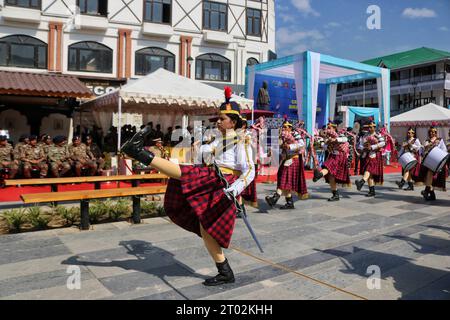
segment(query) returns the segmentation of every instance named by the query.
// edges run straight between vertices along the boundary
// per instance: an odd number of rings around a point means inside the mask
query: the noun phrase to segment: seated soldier
[[[45,178],[48,172],[47,157],[44,152],[43,148],[39,147],[37,144],[37,136],[33,135],[29,137],[29,144],[22,148],[21,160],[23,163],[23,173],[25,178],[32,178],[32,173],[31,175],[32,170],[37,170],[40,174],[40,178]]]
[[[151,152],[152,152],[157,156],[167,160],[169,160],[169,153],[163,146],[161,137],[153,140],[153,146],[152,146],[146,149]]]
[[[52,173],[53,177],[63,177],[71,170],[71,166],[70,155],[66,146],[65,147],[65,142],[68,140],[63,136],[58,136],[53,139],[54,144],[49,147],[48,155],[48,159],[51,173]]]
[[[91,135],[87,135],[86,138],[86,144],[88,152],[89,157],[90,156],[91,160],[95,162],[96,164],[98,173],[100,174],[103,172],[105,165],[105,158],[101,150],[98,145],[94,142],[93,143],[93,138]]]
[[[88,174],[91,176],[95,175],[97,168],[96,162],[92,161],[88,154],[87,146],[81,142],[81,136],[73,136],[72,143],[69,147],[69,153],[75,169],[75,175],[79,178],[82,174],[82,169],[88,169]]]
[[[18,169],[18,160],[14,160],[14,154],[13,147],[9,144],[7,140],[7,136],[2,135],[0,138],[0,170],[2,174],[7,174],[9,179],[13,179],[17,173]]]

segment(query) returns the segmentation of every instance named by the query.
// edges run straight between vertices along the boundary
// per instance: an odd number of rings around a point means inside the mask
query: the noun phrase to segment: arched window
[[[0,39],[0,66],[29,68],[46,69],[47,67],[47,44],[35,38],[24,35],[12,35]]]
[[[206,54],[199,56],[196,60],[196,79],[203,80],[218,81],[231,82],[231,61],[222,56],[217,54]]]
[[[99,43],[95,42],[91,42],[81,42],[74,44],[69,47],[69,70],[72,71],[94,72],[105,73],[112,73],[113,65],[113,50]]]
[[[259,64],[259,61],[256,59],[251,57],[251,59],[250,57],[247,61],[247,66],[251,66],[254,65]]]
[[[136,52],[135,63],[135,75],[146,75],[160,68],[163,68],[171,72],[175,72],[175,55],[166,50],[160,48],[152,47],[148,47],[140,50]]]

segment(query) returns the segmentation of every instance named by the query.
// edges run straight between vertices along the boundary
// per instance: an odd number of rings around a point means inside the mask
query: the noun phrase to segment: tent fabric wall
[[[348,122],[347,122],[351,127],[354,124],[356,115],[367,118],[369,117],[373,117],[375,122],[378,124],[380,121],[380,116],[379,109],[377,108],[354,107],[349,107],[347,112],[348,116]]]
[[[405,140],[407,132],[409,128],[409,126],[393,126],[391,129],[391,134],[396,141],[400,143]],[[417,136],[419,140],[423,143],[428,137],[428,131],[429,127],[417,127],[416,130]],[[450,126],[444,126],[438,128],[438,136],[442,138],[447,138],[450,127]]]

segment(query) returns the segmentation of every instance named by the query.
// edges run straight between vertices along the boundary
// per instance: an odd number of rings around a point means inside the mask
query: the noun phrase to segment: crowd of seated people
[[[2,176],[10,179],[19,178],[41,178],[92,175],[101,175],[105,165],[104,155],[98,145],[93,141],[93,137],[89,135],[85,136],[84,141],[77,135],[74,136],[70,144],[68,144],[67,138],[63,136],[57,136],[53,138],[45,134],[38,137],[35,135],[22,135],[17,143],[14,147],[8,140],[6,136],[0,136],[0,169]]]
[[[16,145],[5,136],[0,136],[0,179],[29,178],[47,178],[76,176],[93,176],[102,174],[106,164],[105,158],[111,153],[117,153],[117,128],[112,126],[105,136],[101,129],[95,126],[91,129],[84,128],[83,130],[78,126],[75,131],[73,139],[69,142],[66,136],[52,137],[46,134],[38,135],[22,135]],[[168,128],[167,132],[162,132],[160,123],[154,128],[152,122],[148,124],[152,129],[145,142],[145,146],[159,151],[167,158],[169,154],[169,148],[174,146],[180,141],[172,142],[173,127]],[[128,141],[139,129],[134,126],[126,125],[121,128],[122,141]],[[178,125],[175,130],[182,128]]]

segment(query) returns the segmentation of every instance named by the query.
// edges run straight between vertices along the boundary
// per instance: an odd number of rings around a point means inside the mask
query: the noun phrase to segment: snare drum
[[[437,173],[441,171],[444,167],[450,155],[448,152],[444,151],[438,147],[435,147],[432,149],[427,153],[426,154],[423,159],[423,165],[435,173]]]
[[[417,160],[412,153],[408,152],[406,152],[402,154],[403,155],[399,158],[399,162],[402,166],[402,168],[406,171],[412,170],[417,164],[418,162]]]

